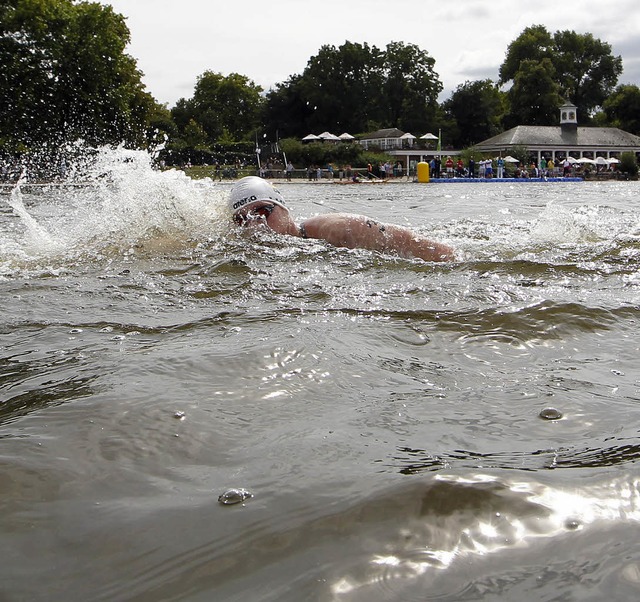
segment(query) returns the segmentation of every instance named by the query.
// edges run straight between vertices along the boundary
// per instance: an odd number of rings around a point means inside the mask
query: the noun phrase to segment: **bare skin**
[[[307,220],[299,226],[293,220],[288,210],[276,204],[270,215],[249,220],[246,224],[250,227],[267,227],[280,234],[324,240],[337,247],[360,248],[392,254],[406,258],[417,258],[432,262],[450,261],[456,259],[453,250],[446,245],[432,241],[417,234],[405,227],[381,223],[361,215],[337,213],[318,215]],[[247,212],[251,214],[251,207],[247,207]]]

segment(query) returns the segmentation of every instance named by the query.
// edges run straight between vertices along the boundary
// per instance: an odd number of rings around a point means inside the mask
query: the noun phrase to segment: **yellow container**
[[[419,183],[427,183],[430,181],[429,166],[428,162],[419,162],[417,165],[417,178]]]

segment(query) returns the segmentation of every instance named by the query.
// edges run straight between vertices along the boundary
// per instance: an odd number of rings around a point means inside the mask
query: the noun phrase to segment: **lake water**
[[[0,598],[7,601],[287,601],[630,600],[640,598],[640,337],[640,218],[638,182],[338,185],[294,183],[281,186],[294,215],[301,218],[327,211],[350,211],[405,225],[456,248],[456,263],[432,264],[264,234],[247,237],[230,228],[222,207],[231,183],[194,182],[177,172],[154,172],[145,154],[105,150],[77,173],[78,186],[6,190],[0,198]],[[239,505],[222,505],[217,497],[234,486],[254,494]],[[539,413],[554,408],[562,417],[546,420]]]

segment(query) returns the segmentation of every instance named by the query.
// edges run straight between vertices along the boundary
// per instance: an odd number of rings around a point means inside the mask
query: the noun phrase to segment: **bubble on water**
[[[629,583],[636,585],[640,585],[640,567],[638,563],[632,562],[624,567],[621,571],[621,576]]]
[[[582,528],[582,524],[579,520],[575,519],[568,519],[565,523],[565,528],[568,530],[578,530]]]
[[[562,413],[558,410],[552,407],[548,407],[540,411],[539,417],[545,420],[557,420],[563,417]]]
[[[232,505],[244,502],[244,501],[253,497],[253,494],[249,491],[245,489],[241,488],[232,488],[227,490],[218,497],[218,502],[224,505]]]

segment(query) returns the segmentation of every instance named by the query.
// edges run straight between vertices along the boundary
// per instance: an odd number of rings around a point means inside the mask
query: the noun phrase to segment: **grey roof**
[[[387,138],[399,138],[404,135],[404,132],[396,128],[388,128],[386,129],[381,129],[375,132],[362,136],[362,140],[382,139]]]
[[[587,148],[636,148],[640,150],[640,137],[616,128],[600,127],[577,127],[545,126],[518,126],[480,143],[474,148],[492,148],[514,146],[519,145],[527,147],[563,148],[565,147],[578,148],[582,147]]]

